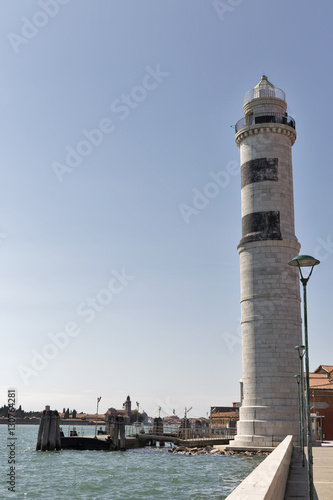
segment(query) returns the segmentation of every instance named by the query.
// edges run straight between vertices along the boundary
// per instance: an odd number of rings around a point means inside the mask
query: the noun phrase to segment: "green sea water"
[[[38,426],[15,426],[15,447],[7,446],[10,442],[6,425],[0,425],[1,465],[0,499],[76,499],[80,500],[161,499],[194,500],[223,499],[262,461],[263,457],[195,455],[189,456],[169,453],[167,448],[129,450],[125,452],[81,451],[67,450],[56,452],[35,452]],[[8,491],[10,466],[9,461],[11,447],[15,452],[15,486],[15,492]],[[83,427],[85,435],[94,435],[94,427]]]

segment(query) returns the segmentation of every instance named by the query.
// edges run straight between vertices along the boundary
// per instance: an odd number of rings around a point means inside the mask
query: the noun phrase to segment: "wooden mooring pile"
[[[41,419],[39,427],[36,449],[38,451],[52,451],[61,449],[60,424],[60,419],[59,414],[57,410],[44,410]]]

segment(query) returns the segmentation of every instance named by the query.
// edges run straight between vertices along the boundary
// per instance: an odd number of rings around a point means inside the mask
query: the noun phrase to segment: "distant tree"
[[[28,412],[23,410],[21,404],[16,410],[15,414],[16,418],[35,417],[39,417],[41,416],[41,412],[32,411],[28,411]],[[3,407],[0,407],[0,417],[4,417],[7,418],[8,416],[8,406],[4,405]]]
[[[74,409],[73,408],[72,414],[72,418],[75,419],[77,415],[77,411]]]
[[[24,416],[25,412],[22,409],[21,404],[18,409],[17,409],[15,413],[16,413],[16,417],[19,418],[24,418]]]
[[[68,419],[69,417],[69,408],[66,409],[68,410],[66,410],[64,415],[64,419]]]
[[[35,417],[39,417],[37,418],[41,417],[42,413],[42,412],[35,411],[31,411],[27,412],[24,411],[24,416],[31,417],[29,418]]]
[[[5,405],[0,408],[0,416],[3,417],[7,418],[8,416],[8,406]]]

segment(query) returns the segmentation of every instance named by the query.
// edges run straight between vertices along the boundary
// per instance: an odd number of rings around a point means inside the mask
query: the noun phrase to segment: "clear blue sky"
[[[0,248],[1,404],[6,403],[7,388],[17,387],[18,401],[26,410],[50,407],[95,411],[97,396],[102,396],[100,411],[121,406],[128,394],[152,415],[160,405],[167,414],[193,406],[190,416],[204,416],[211,405],[227,405],[239,400],[239,380],[241,376],[239,257],[236,249],[241,236],[239,156],[231,126],[242,117],[243,96],[265,73],[273,84],[286,92],[289,113],[295,118],[298,137],[293,149],[296,232],[304,253],[315,254],[322,260],[308,285],[311,371],[321,364],[333,364],[331,325],[333,262],[331,131],[333,75],[332,66],[332,1],[224,0],[217,8],[212,0],[89,0],[2,0],[0,22],[1,73],[0,78],[1,119]],[[210,184],[215,174],[223,180],[219,189]],[[204,189],[212,194],[210,200],[199,199]]]

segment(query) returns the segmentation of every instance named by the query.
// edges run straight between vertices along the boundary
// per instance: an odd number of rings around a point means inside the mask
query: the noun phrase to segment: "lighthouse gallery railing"
[[[290,115],[277,113],[266,113],[262,115],[253,115],[255,114],[248,115],[242,118],[236,123],[235,128],[236,133],[243,128],[252,125],[256,124],[271,123],[282,124],[287,125],[295,129],[296,127],[295,121]]]

